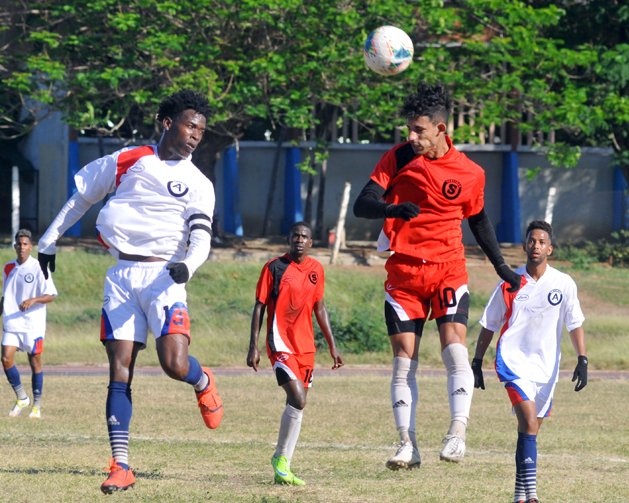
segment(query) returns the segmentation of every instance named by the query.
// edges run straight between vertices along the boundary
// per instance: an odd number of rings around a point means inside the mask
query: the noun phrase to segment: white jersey
[[[576,284],[570,276],[548,265],[543,275],[536,282],[527,272],[524,266],[515,271],[523,276],[521,288],[517,292],[511,293],[507,292],[508,284],[501,282],[492,294],[480,321],[480,325],[493,332],[500,332],[496,352],[496,369],[500,381],[512,381],[518,378],[540,383],[555,382],[558,378],[559,364],[561,356],[560,345],[564,324],[569,332],[580,327],[585,319],[578,300]]]
[[[30,256],[23,264],[19,264],[16,260],[6,263],[3,269],[3,331],[16,333],[33,332],[43,335],[46,327],[46,304],[36,303],[24,312],[20,311],[19,306],[23,301],[44,295],[58,295],[51,274],[46,281],[42,272],[39,262],[34,258]]]
[[[187,243],[190,232],[197,225],[206,227],[209,233],[215,202],[214,186],[188,158],[180,160],[161,160],[157,154],[157,145],[125,148],[87,164],[75,176],[77,191],[88,203],[94,204],[110,193],[114,192],[98,215],[96,225],[102,240],[116,256],[116,250],[127,254],[159,257],[172,262],[182,261],[186,256]],[[209,252],[209,241],[206,257]]]

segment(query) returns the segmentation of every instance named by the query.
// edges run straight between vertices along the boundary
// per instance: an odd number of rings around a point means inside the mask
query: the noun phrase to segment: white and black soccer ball
[[[378,28],[371,32],[367,38],[363,51],[366,65],[373,71],[381,75],[393,75],[398,74],[405,70],[411,64],[414,52],[413,43],[408,34],[399,28],[387,25]]]

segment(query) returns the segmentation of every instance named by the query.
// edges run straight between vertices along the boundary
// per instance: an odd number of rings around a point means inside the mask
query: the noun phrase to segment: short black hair
[[[156,118],[161,122],[166,116],[175,120],[179,114],[186,110],[191,109],[204,116],[208,119],[210,112],[210,107],[207,99],[199,93],[188,89],[183,89],[163,99],[159,106]]]
[[[428,84],[421,82],[417,85],[416,91],[408,96],[403,105],[401,112],[404,117],[408,120],[412,120],[418,117],[427,116],[434,122],[435,120],[447,122],[451,108],[451,102],[446,88],[441,84]]]
[[[16,232],[15,237],[15,242],[17,243],[20,237],[27,237],[32,244],[32,234],[30,230],[26,229],[20,229]]]
[[[304,221],[300,221],[291,225],[290,229],[289,230],[289,236],[292,235],[293,231],[298,227],[304,227],[308,229],[310,233],[311,237],[312,235],[312,228],[309,224]]]
[[[534,220],[529,223],[526,232],[525,237],[528,237],[529,233],[534,230],[537,229],[544,231],[547,233],[551,242],[553,241],[553,233],[551,224],[545,221],[541,220]]]

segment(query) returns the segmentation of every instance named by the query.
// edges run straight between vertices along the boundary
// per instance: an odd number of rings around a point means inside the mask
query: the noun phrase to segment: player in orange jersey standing
[[[393,251],[386,264],[387,276],[385,283],[385,319],[394,357],[391,386],[391,400],[395,422],[400,436],[400,443],[396,453],[385,464],[392,470],[418,467],[421,462],[416,436],[415,423],[418,392],[416,377],[420,341],[425,321],[434,318],[438,327],[443,361],[446,367],[451,423],[443,442],[440,459],[455,462],[461,461],[465,453],[466,432],[474,384],[474,379],[468,359],[466,340],[469,301],[468,282],[461,226],[462,220],[467,219],[475,238],[501,277],[515,289],[519,287],[520,277],[511,270],[502,257],[493,227],[484,209],[485,174],[482,168],[456,149],[446,133],[450,101],[444,86],[419,83],[415,92],[406,97],[402,112],[407,121],[408,141],[394,147],[383,155],[354,204],[354,214],[358,217],[385,220],[378,242],[378,249]]]
[[[266,263],[262,270],[256,289],[256,299],[251,322],[250,346],[247,356],[247,365],[257,371],[260,359],[258,340],[265,310],[267,311],[267,327],[266,348],[279,386],[283,387],[286,393],[286,405],[281,419],[277,445],[272,460],[275,483],[300,486],[306,484],[292,473],[290,464],[299,436],[308,389],[312,386],[316,348],[312,320],[313,311],[328,346],[333,362],[332,369],[339,369],[343,364],[342,357],[337,350],[324,300],[324,270],[320,263],[307,255],[312,245],[312,230],[305,222],[298,222],[292,226],[289,235],[289,252]]]

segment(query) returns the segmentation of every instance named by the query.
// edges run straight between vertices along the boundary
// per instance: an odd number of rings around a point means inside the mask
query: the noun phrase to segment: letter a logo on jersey
[[[548,296],[548,300],[551,305],[555,306],[561,303],[563,296],[561,291],[557,289],[554,289],[549,292]]]
[[[169,181],[167,186],[169,193],[175,197],[181,197],[187,194],[189,190],[188,186],[184,183],[179,181]]]

